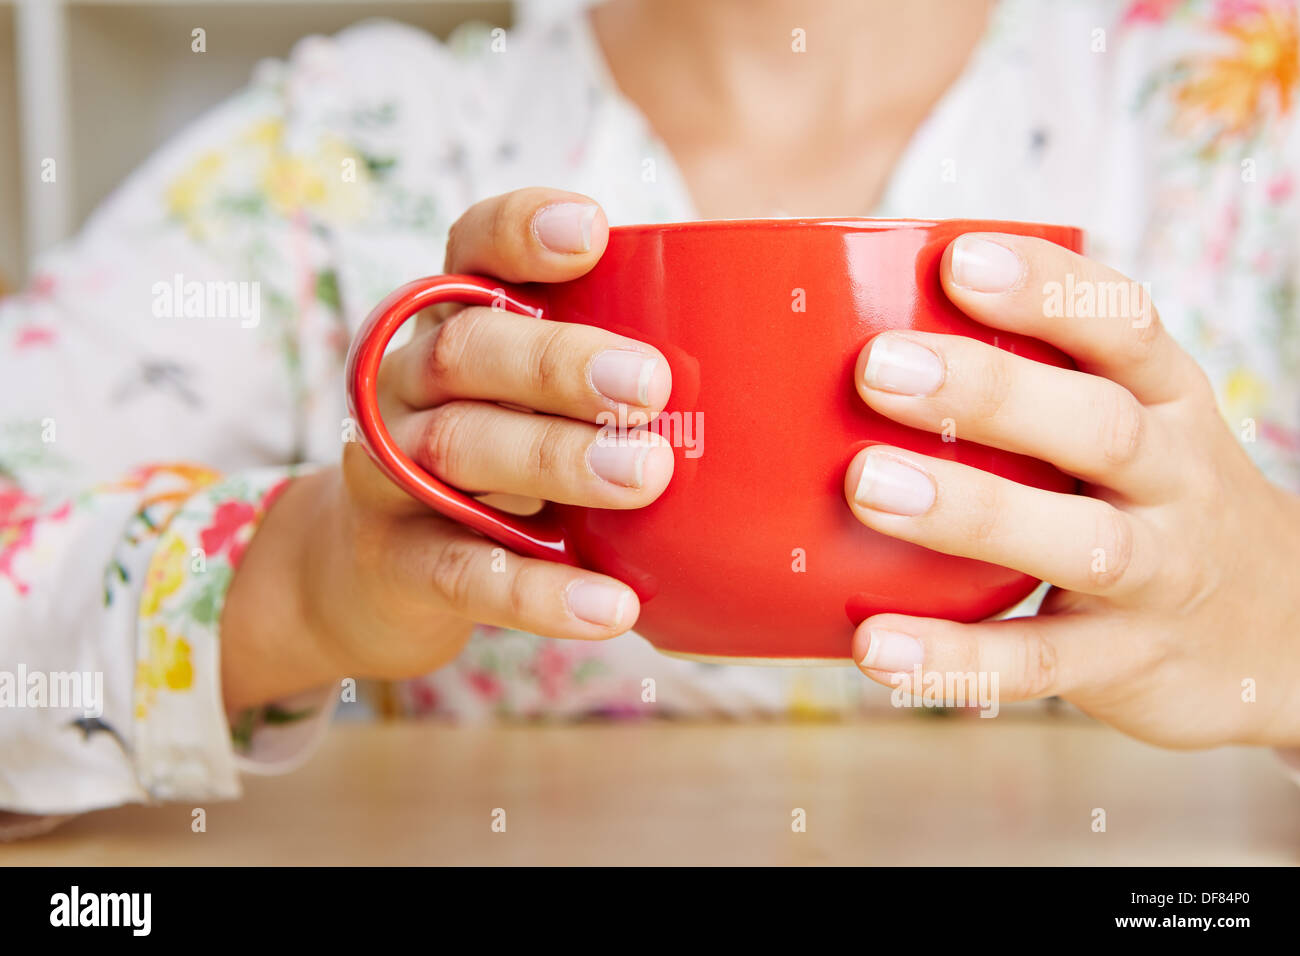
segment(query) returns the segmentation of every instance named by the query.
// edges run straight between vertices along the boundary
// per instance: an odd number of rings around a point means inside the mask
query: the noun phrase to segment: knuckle
[[[1020,664],[1023,695],[1028,698],[1037,698],[1052,695],[1058,686],[1058,673],[1059,665],[1057,651],[1054,644],[1040,635],[1034,634],[1024,638],[1020,648]]]
[[[444,270],[449,271],[454,271],[454,265],[458,260],[458,252],[466,244],[466,216],[461,216],[452,223],[448,230],[446,249],[444,257]]]
[[[995,539],[1002,522],[1002,494],[997,480],[983,476],[977,483],[972,507],[968,534],[972,545],[982,548],[992,543]]]
[[[563,423],[555,418],[538,423],[528,450],[525,465],[526,477],[539,487],[546,487],[553,483],[557,475],[562,474],[566,461],[565,429]]]
[[[1164,330],[1161,320],[1145,291],[1141,286],[1137,286],[1136,301],[1131,319],[1132,333],[1130,348],[1132,360],[1140,363],[1151,358],[1159,346],[1164,336]]]
[[[513,254],[522,254],[528,247],[532,237],[530,229],[535,200],[526,193],[518,191],[506,194],[494,207],[491,227],[493,244],[503,251]]]
[[[439,477],[454,483],[463,470],[468,444],[464,439],[472,404],[468,402],[452,402],[434,408],[428,416],[422,439],[422,447],[425,463],[432,473]]]
[[[991,349],[980,365],[979,380],[973,405],[975,414],[978,418],[992,419],[999,415],[1005,406],[1012,388],[1012,379],[1010,365],[1005,356],[997,350]]]
[[[956,673],[975,674],[986,673],[992,670],[988,665],[986,648],[978,641],[964,640],[959,637],[952,644],[950,652],[953,656],[951,662],[948,666]]]
[[[477,574],[479,549],[476,544],[459,538],[453,538],[444,543],[434,558],[431,574],[434,589],[452,609],[462,613],[468,610],[471,596]]]
[[[1097,545],[1089,564],[1089,577],[1093,588],[1100,592],[1113,591],[1128,578],[1132,562],[1134,543],[1132,526],[1126,515],[1110,505],[1102,505],[1099,511],[1095,540]]]
[[[511,226],[511,205],[509,197],[503,197],[493,203],[489,214],[486,219],[486,228],[487,238],[492,248],[502,248],[513,238],[513,230]]]
[[[1130,465],[1136,460],[1143,443],[1146,423],[1144,408],[1132,394],[1122,387],[1116,387],[1108,390],[1100,405],[1098,442],[1104,463],[1114,468]]]
[[[426,371],[436,382],[449,383],[456,379],[466,353],[481,321],[481,313],[475,309],[467,308],[456,313],[439,325],[432,337],[426,362]]]
[[[1215,388],[1208,374],[1196,362],[1189,362],[1190,372],[1188,376],[1188,395],[1191,407],[1197,416],[1211,415],[1216,418],[1221,416]]]
[[[511,620],[518,622],[528,621],[533,616],[531,612],[536,603],[536,596],[544,583],[540,580],[544,570],[531,564],[525,564],[516,570],[509,582],[506,595],[507,610]]]
[[[559,327],[550,327],[541,332],[535,342],[528,364],[528,372],[532,390],[538,394],[555,395],[567,391],[566,387],[574,378],[570,368],[570,358],[573,353],[567,328]]]
[[[1224,568],[1209,562],[1199,562],[1188,556],[1182,556],[1162,563],[1159,574],[1161,589],[1173,606],[1186,609],[1200,606],[1208,596],[1218,591],[1224,579]]]

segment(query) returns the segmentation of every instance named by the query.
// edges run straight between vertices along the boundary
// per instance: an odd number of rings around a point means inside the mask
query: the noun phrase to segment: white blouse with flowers
[[[233,571],[267,507],[294,470],[337,462],[344,431],[343,358],[352,333],[373,304],[402,281],[440,271],[449,224],[474,200],[536,184],[580,191],[602,202],[612,224],[694,218],[692,202],[670,155],[612,82],[585,18],[571,13],[534,20],[496,45],[485,29],[461,29],[447,45],[394,23],[366,22],[331,39],[305,38],[286,62],[266,64],[246,90],[197,122],[132,175],[71,241],[46,257],[29,286],[0,305],[0,810],[54,815],[138,800],[236,796],[240,771],[285,767],[327,728],[332,690],[229,720],[220,702],[218,618]],[[881,216],[1027,219],[1083,225],[1092,255],[1149,286],[1167,325],[1212,376],[1226,419],[1270,478],[1300,492],[1300,126],[1297,10],[1293,0],[1155,0],[1051,3],[1003,0],[970,63],[909,144],[875,213]],[[632,634],[607,643],[559,642],[483,627],[457,661],[427,678],[382,688],[376,710],[460,718],[645,715],[640,681],[657,679],[656,714],[835,712],[859,708],[878,691],[853,670],[710,667],[660,656]],[[49,678],[75,672],[103,682],[89,708]],[[189,294],[194,282],[229,292],[224,304]]]

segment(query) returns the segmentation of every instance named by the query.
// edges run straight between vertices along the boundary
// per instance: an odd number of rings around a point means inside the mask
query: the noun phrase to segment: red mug
[[[946,220],[805,219],[720,221],[614,227],[600,262],[586,275],[565,283],[512,286],[491,278],[452,274],[415,280],[393,292],[374,309],[357,334],[346,365],[350,407],[370,456],[393,481],[432,508],[522,555],[551,559],[611,575],[631,585],[643,603],[636,631],[664,652],[709,660],[820,663],[849,659],[853,628],[868,616],[886,611],[967,621],[985,619],[1025,598],[1038,582],[1021,572],[929,550],[870,530],[853,517],[843,495],[844,471],[860,449],[880,442],[967,464],[1027,485],[1060,492],[1074,491],[1076,482],[1042,461],[902,426],[872,411],[855,392],[854,367],[861,348],[881,330],[906,329],[965,335],[1049,365],[1073,367],[1067,355],[1037,340],[984,327],[961,313],[940,289],[939,264],[946,245],[965,232],[999,232],[1036,236],[1080,252],[1083,234],[1072,227],[998,221]],[[600,327],[656,346],[670,363],[674,388],[663,413],[649,426],[674,447],[675,472],[664,494],[644,509],[612,510],[548,504],[537,516],[521,517],[495,510],[426,473],[397,447],[380,417],[375,391],[379,367],[388,342],[407,318],[441,301],[502,307],[521,314]]]

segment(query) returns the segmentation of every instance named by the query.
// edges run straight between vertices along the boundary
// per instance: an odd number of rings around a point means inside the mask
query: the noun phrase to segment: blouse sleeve
[[[339,313],[331,254],[312,209],[348,200],[349,180],[338,153],[295,142],[286,71],[273,67],[152,157],[93,216],[79,236],[44,257],[27,289],[0,302],[0,836],[29,832],[64,815],[128,802],[233,798],[239,793],[239,769],[284,768],[317,737],[336,696],[331,688],[230,722],[221,701],[218,625],[228,583],[259,521],[304,456],[306,409],[322,382],[337,383],[347,336]]]

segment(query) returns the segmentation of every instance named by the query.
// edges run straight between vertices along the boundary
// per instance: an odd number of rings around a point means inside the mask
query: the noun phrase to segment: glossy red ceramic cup
[[[939,265],[943,250],[958,234],[975,231],[1036,235],[1077,251],[1083,235],[1075,228],[1014,222],[845,219],[698,222],[613,228],[602,260],[588,275],[563,284],[511,286],[490,278],[448,275],[415,280],[378,304],[358,333],[348,360],[350,406],[370,455],[395,482],[421,501],[520,554],[575,564],[619,578],[635,588],[643,604],[636,630],[664,652],[715,659],[802,662],[848,659],[853,627],[869,615],[889,611],[970,621],[988,617],[1026,597],[1037,582],[1020,572],[935,552],[873,532],[854,519],[843,496],[844,472],[855,453],[871,444],[886,443],[966,464],[1039,488],[1070,492],[1075,481],[1040,461],[910,428],[876,414],[857,396],[853,379],[857,355],[874,334],[893,328],[966,335],[1047,364],[1070,366],[1068,357],[1042,342],[980,326],[953,306],[940,288]],[[641,510],[611,510],[552,505],[526,519],[494,510],[421,470],[394,442],[379,415],[375,387],[385,347],[401,324],[420,310],[445,301],[502,307],[521,314],[596,326],[655,345],[672,365],[673,394],[653,428],[674,446],[675,474],[661,498]]]

